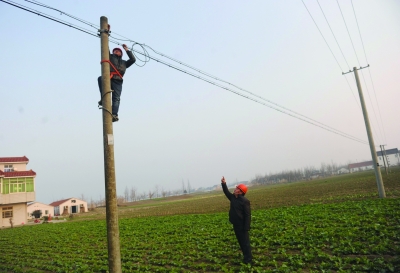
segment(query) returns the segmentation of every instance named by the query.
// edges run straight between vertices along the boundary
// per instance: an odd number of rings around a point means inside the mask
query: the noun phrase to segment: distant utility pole
[[[382,145],[383,149],[384,157],[385,157],[388,169],[389,173],[390,171],[390,163],[386,153],[386,151],[384,147],[385,146],[387,145]]]
[[[380,198],[385,198],[386,196],[384,187],[381,174],[379,165],[376,152],[375,150],[375,146],[373,136],[371,130],[367,111],[362,91],[361,85],[359,80],[358,71],[356,67],[354,67],[353,70],[346,73],[342,73],[342,75],[352,72],[354,72],[355,77],[359,94],[361,104],[367,132],[369,142],[370,150],[373,161],[376,179],[379,195]],[[359,70],[363,69],[364,67],[360,67]]]
[[[120,244],[119,237],[117,202],[114,155],[114,141],[111,110],[111,94],[110,71],[110,65],[106,62],[101,62],[102,88],[102,98],[103,134],[104,158],[105,184],[106,208],[107,233],[108,245],[108,253],[109,271],[113,273],[122,273],[121,266]],[[109,27],[107,17],[101,16],[100,21],[101,55],[101,60],[109,60]]]
[[[383,147],[384,146],[386,145],[380,145],[381,153],[385,169],[386,174],[388,175],[388,171],[386,167],[385,154],[384,156]]]

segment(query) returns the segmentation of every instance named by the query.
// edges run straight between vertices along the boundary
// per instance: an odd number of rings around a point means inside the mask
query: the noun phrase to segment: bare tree
[[[95,207],[95,203],[92,197],[91,197],[89,205],[89,210],[93,210]]]
[[[323,176],[325,176],[327,171],[327,164],[323,163],[321,163],[320,171]]]
[[[148,195],[149,199],[152,199],[155,193],[154,191],[149,190]]]
[[[125,200],[125,197],[123,196],[118,196],[117,199],[117,204],[120,205],[124,204]]]
[[[157,199],[159,196],[159,185],[155,185],[155,195]]]
[[[136,188],[132,187],[130,190],[130,200],[131,202],[136,201]]]
[[[129,191],[127,186],[126,185],[124,192],[125,203],[126,202],[130,201],[129,200]]]
[[[329,164],[328,163],[326,169],[329,174],[332,175],[333,171],[333,166]]]
[[[332,161],[332,174],[333,174],[337,173],[338,169],[339,169],[337,164]]]
[[[161,190],[162,197],[165,198],[166,197],[168,192],[166,190],[165,191],[163,187]]]
[[[305,167],[304,170],[304,174],[306,179],[311,179],[311,177],[314,173],[315,172],[315,168],[312,166],[308,166],[310,167]]]
[[[191,191],[191,186],[188,178],[187,185],[187,192],[190,193]]]
[[[97,206],[105,206],[105,198],[104,200],[100,194],[100,197],[97,203]]]
[[[182,178],[182,194],[185,194],[186,193],[185,184],[184,186],[184,181]]]

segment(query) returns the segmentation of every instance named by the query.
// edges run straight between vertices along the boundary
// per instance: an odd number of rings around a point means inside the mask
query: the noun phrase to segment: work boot
[[[101,106],[102,106],[102,100],[100,100],[99,102],[98,100],[98,105]]]
[[[119,121],[118,115],[113,115],[112,122],[116,122]]]

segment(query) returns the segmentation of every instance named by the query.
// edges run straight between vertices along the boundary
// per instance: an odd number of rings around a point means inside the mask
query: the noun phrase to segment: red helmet
[[[240,184],[235,187],[239,189],[244,193],[242,194],[246,194],[248,189],[246,185],[244,184]]]
[[[116,47],[118,48],[114,48],[112,52],[114,52],[116,50],[120,51],[121,55],[122,58],[123,52],[120,48]]]

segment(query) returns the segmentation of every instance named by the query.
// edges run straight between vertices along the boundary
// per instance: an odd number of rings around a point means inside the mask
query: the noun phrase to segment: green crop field
[[[181,200],[163,199],[142,202],[119,208],[121,249],[123,272],[400,272],[400,172],[395,168],[392,173],[383,175],[387,198],[379,200],[373,172],[366,172],[311,181],[277,185],[251,187],[247,196],[252,204],[252,228],[250,232],[254,259],[253,266],[241,264],[241,253],[227,216],[229,202],[221,192],[189,196]],[[0,230],[0,272],[108,272],[106,228],[103,208],[63,223],[55,224],[41,224]]]

